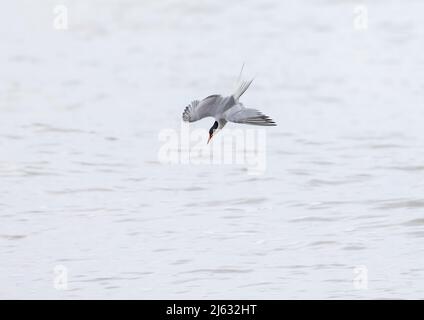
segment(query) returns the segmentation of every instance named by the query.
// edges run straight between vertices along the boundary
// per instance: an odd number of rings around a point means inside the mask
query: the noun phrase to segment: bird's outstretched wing
[[[273,120],[256,109],[246,108],[240,103],[232,107],[224,113],[225,119],[230,122],[245,124],[257,125],[264,126],[276,126],[276,124]]]
[[[229,99],[225,98],[220,95],[211,95],[200,101],[196,100],[192,101],[185,109],[182,116],[184,121],[189,122],[193,122],[201,119],[207,117],[213,117],[223,110]]]

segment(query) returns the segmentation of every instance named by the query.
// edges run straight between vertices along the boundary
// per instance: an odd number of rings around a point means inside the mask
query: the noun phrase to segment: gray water
[[[305,298],[424,298],[424,155],[423,128],[424,110],[423,1],[243,1],[104,1],[61,1],[68,9],[68,30],[53,29],[55,1],[14,1],[0,4],[0,266],[0,298],[160,298],[164,299],[205,298],[258,298],[262,299]],[[160,131],[169,128],[179,130],[182,110],[191,100],[215,93],[229,93],[244,61],[246,75],[256,75],[254,83],[243,97],[243,102],[271,116],[279,126],[266,129],[266,172],[250,176],[242,164],[218,165],[165,164],[158,160]],[[366,5],[369,19],[365,29],[355,27],[356,7]],[[66,269],[67,287],[57,286],[57,267]],[[208,130],[213,121],[207,118],[192,125]],[[358,285],[355,273],[359,267],[368,280]]]

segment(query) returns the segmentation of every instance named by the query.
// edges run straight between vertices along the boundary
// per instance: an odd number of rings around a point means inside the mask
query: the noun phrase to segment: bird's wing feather
[[[221,109],[225,107],[226,99],[219,95],[212,95],[200,101],[196,100],[192,101],[185,109],[182,116],[184,121],[189,122],[194,122],[206,117],[214,117],[219,113]]]
[[[244,124],[258,125],[263,126],[276,126],[276,124],[273,120],[256,109],[246,108],[241,104],[239,103],[225,112],[224,114],[225,120],[232,122]]]

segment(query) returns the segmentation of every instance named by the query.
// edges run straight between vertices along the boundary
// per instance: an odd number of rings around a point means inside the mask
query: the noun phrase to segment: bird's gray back
[[[223,113],[232,107],[236,104],[236,102],[233,96],[229,96],[225,97],[220,96],[220,99],[218,103],[217,110],[217,114],[221,114]]]

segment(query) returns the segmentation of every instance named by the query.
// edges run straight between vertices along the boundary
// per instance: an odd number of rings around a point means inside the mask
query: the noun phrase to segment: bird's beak
[[[207,143],[208,145],[211,139],[212,139],[213,135],[210,135],[208,139]]]

